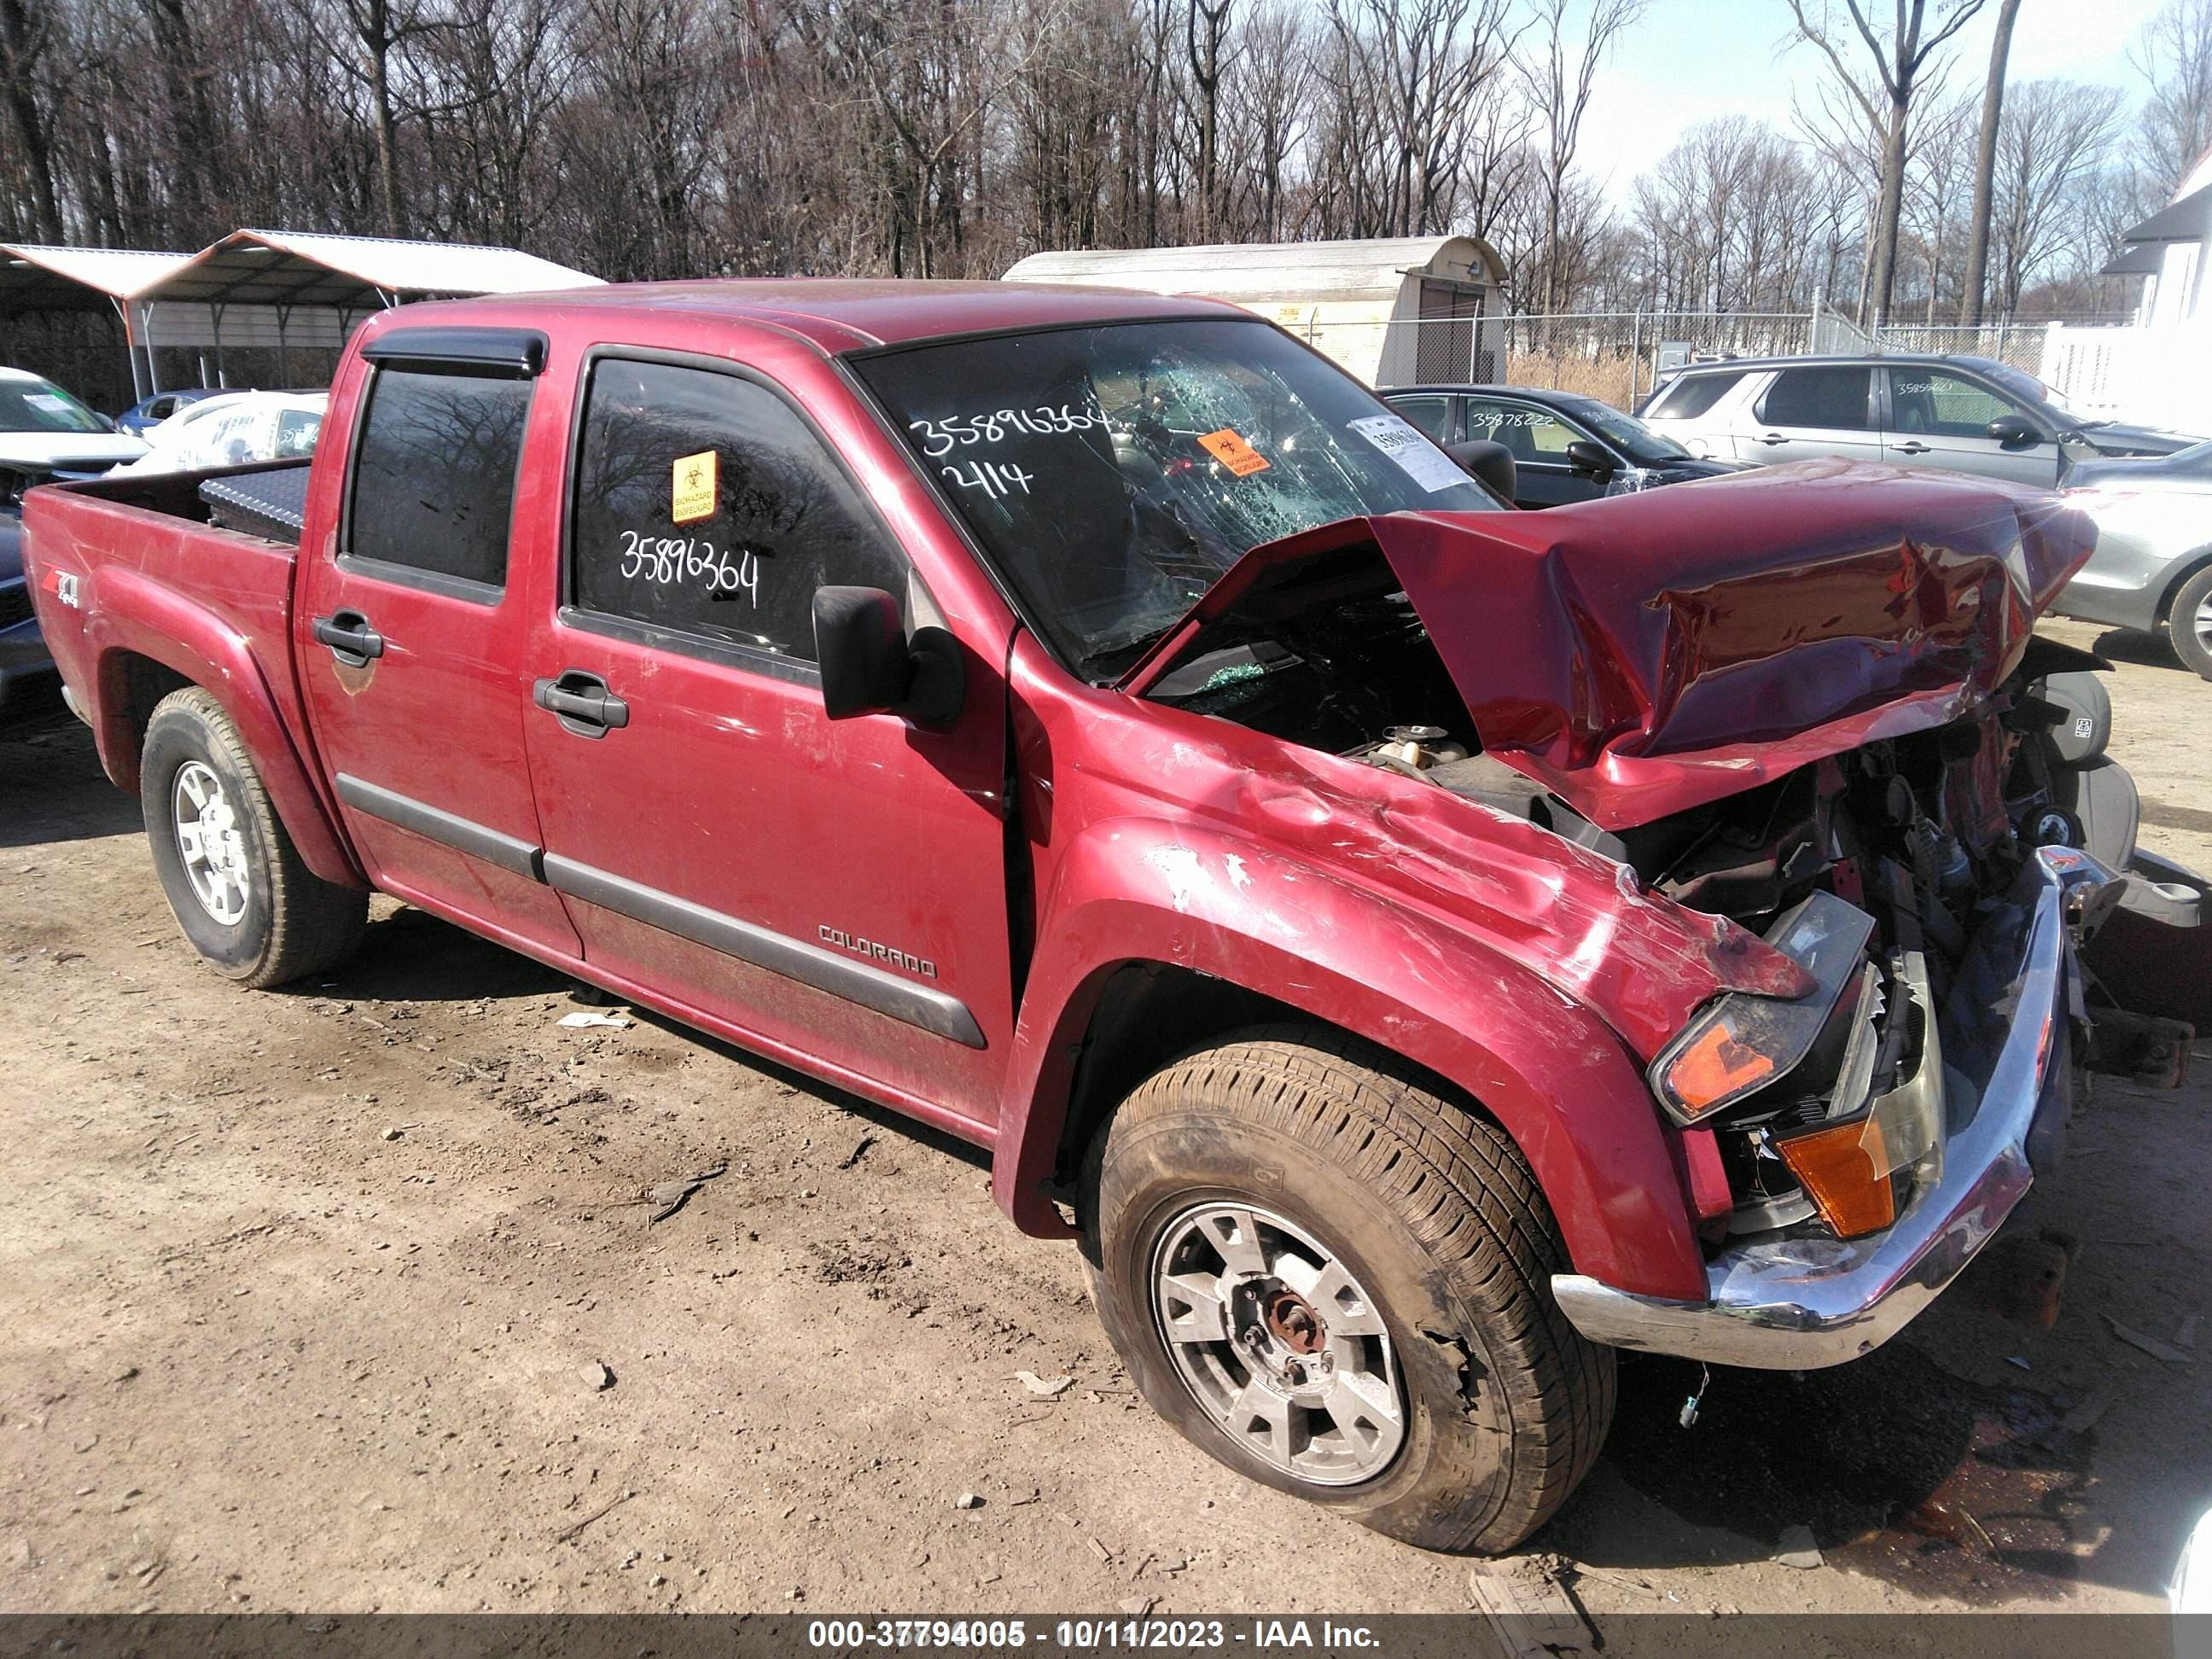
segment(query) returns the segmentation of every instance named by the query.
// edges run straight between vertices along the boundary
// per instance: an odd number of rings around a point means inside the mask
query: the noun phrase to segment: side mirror
[[[1601,445],[1591,440],[1578,439],[1570,441],[1565,449],[1566,459],[1576,471],[1588,474],[1601,481],[1609,479],[1619,469],[1612,454]]]
[[[1997,441],[2005,450],[2016,450],[2033,447],[2041,441],[2042,435],[2036,427],[2021,416],[2008,415],[1992,419],[1985,428],[1988,437]]]
[[[1505,446],[1491,441],[1471,440],[1445,447],[1447,454],[1467,471],[1510,505],[1516,500],[1516,471],[1514,456]]]
[[[897,599],[883,590],[856,586],[825,586],[817,590],[812,605],[812,619],[825,713],[831,720],[891,712],[922,723],[943,723],[957,716],[964,696],[964,672],[957,642],[945,629],[922,628],[908,641]]]

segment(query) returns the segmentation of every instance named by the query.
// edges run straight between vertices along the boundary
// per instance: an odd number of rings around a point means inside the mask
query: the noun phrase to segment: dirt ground
[[[1093,1323],[1073,1249],[1018,1237],[994,1209],[974,1152],[647,1016],[623,1030],[563,1030],[571,988],[558,976],[425,915],[380,900],[360,957],[323,983],[244,994],[198,967],[162,904],[132,802],[104,782],[83,731],[67,720],[0,745],[0,1123],[9,1170],[0,1220],[0,1611],[389,1610],[1466,1611],[1468,1563],[1402,1547],[1237,1480],[1176,1439],[1137,1401]],[[1693,1428],[1677,1422],[1694,1365],[1625,1358],[1620,1414],[1595,1474],[1533,1547],[1572,1561],[1594,1612],[2021,1607],[2154,1609],[2187,1525],[2212,1498],[2212,1330],[2167,1360],[2123,1343],[2110,1322],[2171,1345],[2212,1310],[2212,1045],[2198,1045],[2197,1082],[2178,1095],[2100,1079],[2061,1177],[2039,1188],[2028,1222],[2080,1240],[2056,1328],[2035,1332],[1998,1316],[2025,1244],[1976,1273],[1887,1350],[1830,1373],[1716,1375]],[[2143,640],[2118,638],[2117,751],[2142,784],[2148,844],[2212,869],[2212,692]],[[1815,1534],[1825,1565],[1800,1570],[1771,1559],[1792,1526]],[[663,1220],[652,1188],[726,1164]],[[1016,1372],[1073,1383],[1040,1397]]]

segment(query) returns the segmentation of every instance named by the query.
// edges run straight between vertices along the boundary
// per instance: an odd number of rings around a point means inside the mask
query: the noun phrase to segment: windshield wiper
[[[1103,683],[1119,679],[1126,670],[1183,619],[1180,616],[1148,630],[1107,642],[1086,653],[1081,661],[1085,678]]]

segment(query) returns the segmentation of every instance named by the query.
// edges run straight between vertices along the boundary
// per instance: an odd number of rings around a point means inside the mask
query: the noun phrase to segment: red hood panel
[[[1200,601],[1193,623],[1234,611],[1241,596],[1286,584],[1285,561],[1305,565],[1372,538],[1406,589],[1468,707],[1484,749],[1535,778],[1601,827],[1623,830],[1724,797],[1863,743],[1945,724],[1985,696],[2016,666],[2038,615],[2094,549],[2094,526],[2051,495],[1960,475],[1837,462],[1807,462],[1538,512],[1396,515],[1333,525],[1254,550]],[[1149,680],[1176,641],[1131,678]]]

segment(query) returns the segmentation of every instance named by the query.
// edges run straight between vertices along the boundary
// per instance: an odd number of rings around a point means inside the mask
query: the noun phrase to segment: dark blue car
[[[147,398],[116,418],[117,430],[135,436],[143,436],[147,430],[166,420],[189,404],[222,393],[227,388],[188,388],[160,392]]]
[[[22,531],[21,520],[11,514],[0,514],[0,722],[9,718],[9,705],[35,686],[52,684],[57,672],[40,633],[24,574],[21,547]]]
[[[1479,440],[1498,442],[1509,451],[1516,465],[1515,504],[1524,508],[1544,507],[1742,470],[1740,463],[1699,459],[1634,417],[1592,398],[1559,392],[1509,386],[1425,385],[1384,390],[1380,396],[1404,418],[1443,447]]]

